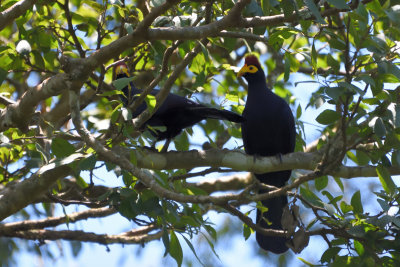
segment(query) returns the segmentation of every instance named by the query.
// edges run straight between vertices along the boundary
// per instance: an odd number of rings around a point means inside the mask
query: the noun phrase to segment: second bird
[[[242,115],[245,120],[242,124],[242,136],[245,150],[247,154],[262,156],[270,156],[286,154],[294,151],[296,134],[293,115],[289,106],[283,99],[276,95],[267,87],[265,75],[256,56],[252,55],[245,56],[245,64],[239,71],[238,76],[244,77],[248,83],[248,94],[246,104]],[[263,205],[269,209],[261,215],[261,210],[257,210],[257,222],[261,227],[265,228],[282,230],[281,220],[283,209],[288,202],[286,195],[261,201]],[[256,239],[261,248],[278,254],[286,252],[288,248],[285,243],[287,239],[283,237],[278,237],[266,236],[256,232]],[[282,188],[291,176],[291,170],[268,173],[255,174],[255,177],[262,183]],[[265,191],[261,191],[258,193],[265,193]]]
[[[190,127],[204,119],[209,119],[227,120],[238,123],[243,122],[243,117],[233,112],[225,110],[221,110],[205,106],[181,96],[175,94],[169,93],[163,104],[159,108],[145,124],[153,127],[162,126],[166,127],[166,131],[158,131],[152,133],[157,139],[157,141],[167,139],[162,151],[165,152],[171,139],[178,135],[185,128]],[[138,89],[131,83],[121,90],[125,93],[120,97],[125,106],[129,106],[133,101],[135,96],[142,92]],[[126,64],[124,63],[120,63],[115,66],[117,79],[129,77],[129,75]],[[142,103],[132,114],[133,118],[134,118],[141,114],[146,108],[146,103]],[[155,89],[150,93],[154,96],[160,91]]]

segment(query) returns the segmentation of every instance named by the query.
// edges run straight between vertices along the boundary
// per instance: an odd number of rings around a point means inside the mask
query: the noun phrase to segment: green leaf
[[[2,84],[2,83],[5,79],[8,73],[7,71],[2,68],[0,68],[0,84]]]
[[[125,186],[130,187],[134,181],[133,178],[133,176],[128,172],[124,171],[122,177],[123,183],[124,181]]]
[[[119,117],[120,113],[120,109],[123,105],[122,103],[120,104],[114,108],[114,109],[111,114],[111,123],[114,124],[115,124]]]
[[[210,60],[208,50],[204,45],[202,42],[198,41],[198,43],[201,47],[203,53],[205,57],[205,60],[209,61]]]
[[[118,95],[123,95],[123,92],[119,90],[109,90],[111,91],[107,91],[101,94],[98,95],[101,96],[105,96],[103,97]]]
[[[44,149],[43,148],[39,143],[35,143],[36,150],[40,152],[43,157],[45,163],[48,164],[48,163],[50,159],[50,155],[48,155],[48,152]]]
[[[353,208],[353,211],[358,214],[362,214],[363,212],[363,208],[361,200],[361,196],[360,191],[358,191],[354,193],[351,199],[351,204]]]
[[[45,172],[55,168],[58,166],[64,165],[68,165],[75,162],[79,161],[81,159],[86,157],[88,155],[86,155],[79,153],[75,153],[61,160],[58,160],[49,164],[46,165],[40,168],[37,173],[39,175],[43,174]]]
[[[353,210],[351,209],[353,209],[351,205],[349,205],[344,201],[343,200],[340,204],[340,208],[343,213],[345,214],[351,211]]]
[[[82,242],[76,241],[72,241],[68,243],[70,243],[70,245],[72,252],[73,256],[76,257],[79,255],[82,249]]]
[[[164,257],[167,255],[170,249],[170,244],[168,232],[164,227],[163,229],[162,240],[165,247],[165,250]]]
[[[341,248],[339,247],[331,247],[326,250],[321,257],[320,261],[323,263],[326,262],[328,263],[332,261],[341,250]]]
[[[214,245],[209,239],[206,235],[203,235],[203,236],[207,241],[209,245],[215,256],[219,259],[219,257],[215,250]],[[206,226],[205,224],[203,227]]]
[[[346,94],[346,88],[339,86],[335,87],[324,87],[324,92],[335,101],[341,100],[340,99],[341,97]]]
[[[345,0],[328,0],[329,3],[335,7],[339,9],[349,9],[351,8],[347,5]]]
[[[388,106],[388,111],[390,112],[391,116],[391,120],[394,127],[395,128],[400,128],[400,106],[398,104],[392,103]]]
[[[147,105],[148,110],[151,112],[153,111],[156,105],[156,99],[154,95],[148,94],[145,99],[145,101]]]
[[[305,5],[307,6],[315,17],[317,22],[321,24],[326,24],[326,22],[322,17],[319,11],[317,6],[315,4],[313,0],[304,0]]]
[[[285,18],[286,18],[290,17],[293,13],[295,9],[294,2],[293,0],[282,0],[281,5],[282,8],[284,13]]]
[[[300,193],[302,196],[304,198],[312,204],[319,207],[324,207],[321,200],[319,199],[317,195],[316,195],[311,191],[307,188],[303,186],[301,187],[300,188]]]
[[[263,15],[263,11],[261,7],[259,5],[256,0],[251,0],[251,2],[245,6],[244,15],[250,17],[258,16],[262,16]]]
[[[381,199],[377,199],[377,200],[383,211],[387,212],[390,208],[390,206],[387,201]]]
[[[261,0],[261,7],[264,15],[267,16],[270,14],[270,0]]]
[[[364,151],[358,150],[356,152],[356,156],[357,162],[355,162],[359,165],[367,165],[370,160],[369,156]]]
[[[246,241],[250,236],[252,231],[250,227],[246,224],[243,224],[243,235]]]
[[[182,265],[183,258],[183,254],[181,246],[179,241],[177,237],[174,232],[175,231],[171,231],[170,234],[170,248],[169,252],[171,256],[175,259],[179,267],[180,266]]]
[[[81,0],[83,1],[81,2],[86,4],[95,10],[100,13],[103,9],[103,6],[95,1],[91,0]]]
[[[296,119],[299,119],[301,117],[302,113],[302,109],[300,104],[299,104],[296,110]]]
[[[184,131],[176,137],[174,138],[174,142],[175,146],[178,151],[186,151],[188,150],[190,145],[187,133],[188,132]]]
[[[78,176],[75,177],[76,181],[76,184],[82,189],[87,188],[88,186],[88,184],[86,182],[82,177],[78,175]]]
[[[205,55],[202,53],[196,56],[191,63],[190,68],[189,66],[190,71],[191,71],[196,74],[200,74],[200,73],[204,72],[206,65]]]
[[[390,62],[386,63],[388,64],[388,71],[391,75],[392,73],[400,82],[400,69],[394,64]]]
[[[328,125],[333,123],[337,121],[340,117],[340,115],[335,111],[327,109],[328,110],[325,110],[321,113],[320,113],[316,119],[317,122],[324,125]]]
[[[133,163],[136,167],[137,165],[137,154],[135,152],[137,151],[131,150],[130,155],[130,159],[131,163]]]
[[[323,177],[316,178],[314,181],[315,186],[318,191],[320,191],[325,188],[328,184],[328,177],[326,176],[321,176]]]
[[[128,86],[128,84],[135,78],[133,77],[123,77],[125,78],[121,78],[113,81],[112,83],[114,87],[118,90],[122,90],[124,87]]]
[[[237,93],[236,94],[233,92],[226,94],[225,97],[227,100],[237,103],[239,103],[239,97]]]
[[[389,194],[393,194],[395,191],[396,186],[392,179],[389,171],[384,166],[380,165],[378,165],[376,169],[378,176],[384,190]]]
[[[348,231],[348,233],[357,237],[364,237],[365,235],[365,230],[364,226],[360,225],[354,225],[356,226],[351,226]]]
[[[382,118],[378,117],[375,117],[368,123],[369,127],[373,128],[374,133],[379,137],[384,137],[386,134],[386,129],[384,124]]]
[[[75,147],[67,141],[64,139],[58,138],[54,138],[51,145],[51,149],[54,155],[58,158],[63,158],[68,156],[74,153],[75,151]]]
[[[192,243],[183,235],[181,235],[184,239],[191,250],[195,256],[198,261],[199,261],[202,266],[205,266],[201,261],[197,254],[196,253],[195,249],[194,248]]]
[[[364,247],[361,242],[360,242],[356,240],[354,240],[354,245],[355,249],[359,256],[362,256],[364,253]]]
[[[79,169],[82,170],[93,170],[97,162],[97,158],[96,155],[91,155],[91,156],[82,160],[79,164]]]
[[[300,257],[297,258],[300,260],[305,264],[312,267],[316,266],[320,266],[319,265],[315,265],[311,263]]]
[[[211,226],[209,225],[203,225],[204,228],[211,237],[215,240],[217,239],[217,234],[216,230]]]
[[[311,56],[311,63],[314,70],[318,69],[317,68],[318,54],[315,47],[315,46],[314,42],[312,45]]]
[[[284,81],[287,82],[289,78],[290,74],[290,60],[288,56],[286,54],[287,54],[289,53],[285,53],[285,59],[284,72]]]
[[[35,61],[34,65],[42,69],[46,68],[45,67],[45,63],[44,60],[42,56],[39,51],[33,50],[35,51],[32,51],[34,57],[34,61]]]

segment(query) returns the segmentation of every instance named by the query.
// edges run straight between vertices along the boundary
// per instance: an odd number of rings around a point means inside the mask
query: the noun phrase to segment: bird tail
[[[277,197],[261,201],[262,205],[269,209],[263,213],[258,209],[257,212],[256,222],[263,228],[268,229],[283,230],[281,221],[284,208],[288,203],[286,195]],[[265,250],[270,251],[274,253],[279,254],[286,252],[288,248],[285,243],[289,240],[284,237],[271,236],[267,236],[260,233],[256,232],[256,239],[259,246]],[[280,181],[278,174],[283,175],[290,177],[290,172],[286,175],[286,171],[284,172],[280,172],[264,174],[259,174],[255,176],[262,182],[279,187],[283,186],[286,181]],[[261,189],[259,193],[266,193],[267,191]],[[267,181],[265,181],[266,177],[271,178]],[[278,182],[274,184],[275,180]]]
[[[222,120],[227,120],[233,122],[240,123],[244,121],[245,119],[240,115],[236,113],[226,110],[221,110],[213,108],[205,107],[199,106],[201,107],[195,107],[191,108],[191,110],[197,113],[205,118],[208,118]]]

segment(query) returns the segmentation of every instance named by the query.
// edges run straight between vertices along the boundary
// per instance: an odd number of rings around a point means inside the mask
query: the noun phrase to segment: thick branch
[[[49,166],[47,165],[43,167],[30,177],[19,183],[8,186],[0,192],[0,221],[15,213],[21,209],[25,207],[34,201],[36,197],[38,197],[46,193],[49,188],[60,178],[64,178],[71,173],[71,168],[67,165],[60,163],[59,166],[52,168],[45,168]]]
[[[131,153],[135,153],[138,167],[152,169],[180,169],[185,168],[189,169],[197,167],[224,167],[231,168],[238,171],[249,171],[259,173],[293,169],[314,170],[317,165],[320,161],[322,156],[319,152],[306,153],[298,152],[282,155],[281,159],[275,156],[269,157],[256,157],[246,154],[241,150],[234,150],[234,151],[215,149],[206,150],[176,151],[171,151],[167,153],[161,153],[146,149],[142,150],[133,150],[122,147],[114,147],[113,149],[118,155],[123,156],[127,159],[130,159]],[[336,176],[343,178],[366,177],[377,177],[376,166],[367,165],[369,166],[342,166],[326,174]],[[391,167],[387,169],[393,175],[400,174],[400,167]]]
[[[90,242],[107,245],[116,243],[119,244],[140,244],[161,238],[162,234],[162,231],[159,231],[154,234],[142,234],[140,229],[138,229],[140,234],[136,236],[134,231],[131,231],[117,235],[97,234],[88,232],[80,231],[62,230],[64,231],[42,230],[32,230],[12,232],[8,232],[0,230],[0,236],[7,237],[16,237],[24,239],[37,240],[58,240],[62,239],[72,241]]]
[[[67,216],[52,217],[41,220],[31,221],[25,221],[9,223],[4,224],[0,226],[0,232],[7,231],[11,232],[14,231],[21,231],[33,229],[39,229],[47,227],[54,227],[66,223],[72,223],[76,222],[80,220],[85,220],[91,218],[100,218],[108,216],[118,212],[114,209],[110,208],[100,208],[98,209],[91,209],[81,212],[77,212],[66,215]]]
[[[67,82],[68,80],[68,74],[59,74],[47,79],[40,84],[35,87],[30,88],[21,98],[18,102],[8,105],[5,109],[1,110],[0,115],[0,132],[4,131],[11,127],[16,127],[22,130],[27,130],[29,122],[31,118],[35,111],[36,106],[42,101],[52,96],[58,95],[61,91],[68,88]]]
[[[16,3],[12,6],[6,10],[0,13],[0,31],[13,22],[14,22],[14,20],[22,15],[36,3],[36,0],[23,0]]]

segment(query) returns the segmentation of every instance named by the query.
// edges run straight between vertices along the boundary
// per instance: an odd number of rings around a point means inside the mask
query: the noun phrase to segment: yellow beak
[[[130,76],[128,71],[126,67],[122,65],[118,66],[116,68],[116,72],[117,76],[119,74],[127,74],[125,75]]]
[[[247,73],[249,69],[248,68],[247,64],[245,64],[239,71],[237,75],[237,77],[241,77],[242,76],[246,73]]]

